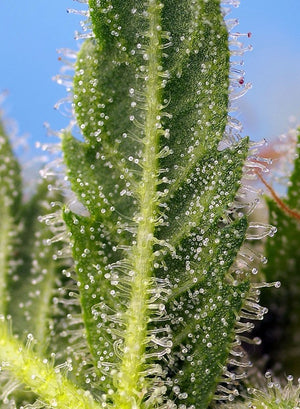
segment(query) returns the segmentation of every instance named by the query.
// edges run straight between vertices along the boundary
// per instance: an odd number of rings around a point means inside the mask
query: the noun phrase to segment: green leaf
[[[243,218],[231,224],[222,228],[217,224],[213,224],[205,233],[200,227],[193,229],[188,239],[183,240],[175,258],[167,257],[164,261],[164,270],[168,269],[168,275],[173,293],[166,308],[170,313],[174,336],[173,341],[173,352],[175,359],[170,369],[175,375],[173,381],[172,395],[180,399],[187,393],[189,405],[194,405],[198,408],[206,408],[214,395],[218,383],[226,365],[230,349],[235,337],[235,331],[236,317],[240,312],[250,288],[249,283],[239,283],[227,274],[244,239],[247,227],[247,220]],[[158,275],[163,277],[163,271]]]
[[[44,181],[38,186],[36,194],[24,205],[20,219],[23,225],[19,235],[19,244],[16,249],[18,255],[19,263],[9,287],[10,299],[8,310],[12,318],[14,332],[22,336],[29,334],[34,337],[37,343],[36,348],[37,352],[43,357],[50,345],[50,328],[52,324],[53,314],[53,309],[52,300],[58,287],[62,285],[62,281],[60,278],[60,271],[62,267],[54,260],[56,252],[61,248],[61,244],[57,245],[50,245],[53,239],[54,233],[46,223],[40,220],[52,211],[50,203],[61,198],[56,192],[48,192],[48,182]]]
[[[0,120],[0,209],[1,213],[0,226],[0,314],[6,314],[8,297],[7,290],[7,286],[8,276],[12,274],[14,270],[14,266],[13,262],[14,258],[14,245],[16,240],[17,224],[20,209],[21,191],[21,183],[20,166],[12,150],[9,139],[7,135],[2,122]]]
[[[268,281],[281,281],[281,288],[271,291],[269,289],[262,301],[269,307],[270,312],[265,325],[262,329],[262,336],[268,348],[270,357],[269,366],[280,363],[284,366],[284,372],[291,373],[296,376],[300,376],[300,367],[299,363],[300,355],[299,347],[300,309],[300,299],[299,295],[300,281],[299,271],[300,257],[300,225],[299,218],[293,217],[287,213],[272,200],[268,198],[267,203],[269,208],[270,218],[270,223],[277,227],[277,232],[273,237],[269,238],[266,244],[266,256],[269,260],[264,269],[264,272]],[[288,208],[295,211],[299,216],[300,202],[300,150],[299,146],[300,140],[298,135],[298,142],[293,172],[291,176],[287,196],[283,201]]]
[[[240,185],[243,166],[248,150],[248,139],[243,140],[224,150],[218,148],[227,123],[229,63],[228,36],[218,0],[181,2],[172,0],[147,2],[108,0],[101,2],[90,0],[91,20],[95,38],[85,41],[78,55],[74,83],[74,109],[84,139],[79,141],[66,132],[63,136],[63,154],[71,187],[85,208],[77,211],[74,205],[64,210],[64,219],[70,231],[84,323],[95,372],[102,383],[97,386],[105,402],[115,408],[150,407],[160,406],[168,400],[205,409],[215,394],[235,338],[235,326],[250,287],[247,279],[237,279],[231,269],[246,234],[247,223],[244,218],[230,221],[229,212]]]
[[[216,149],[204,155],[190,168],[185,180],[178,179],[172,184],[166,197],[164,217],[167,221],[172,220],[172,223],[167,223],[158,229],[158,235],[160,239],[168,241],[172,246],[176,247],[181,240],[188,235],[193,226],[200,225],[202,230],[206,230],[222,216],[229,203],[233,202],[238,189],[242,173],[242,166],[245,159],[248,147],[248,140],[244,139],[241,143],[229,149],[220,152]]]
[[[300,129],[298,129],[298,135],[296,148],[294,165],[294,169],[290,177],[290,180],[288,186],[288,191],[286,203],[292,209],[294,209],[299,210],[300,206],[300,197],[299,193],[300,181],[299,177],[300,173],[300,161],[299,157],[300,149]]]

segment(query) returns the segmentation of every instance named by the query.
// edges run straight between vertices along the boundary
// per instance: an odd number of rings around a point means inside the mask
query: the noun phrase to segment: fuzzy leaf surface
[[[234,330],[236,321],[236,316],[240,311],[249,288],[249,283],[234,283],[228,272],[244,239],[247,227],[247,220],[243,218],[229,225],[222,228],[217,224],[213,225],[206,231],[200,227],[194,228],[189,237],[182,241],[177,252],[176,258],[166,257],[164,261],[164,270],[168,269],[168,275],[173,293],[167,306],[174,335],[173,342],[173,351],[175,358],[170,370],[175,373],[173,392],[174,397],[181,397],[183,392],[189,395],[188,403],[200,408],[206,408],[214,395],[215,389],[228,359],[228,353],[235,334]],[[158,272],[159,276],[163,276],[163,272]],[[197,381],[202,378],[201,384]]]
[[[64,158],[71,187],[86,210],[80,214],[71,208],[64,211],[64,219],[71,233],[72,247],[88,343],[97,376],[102,380],[100,389],[109,404],[116,408],[153,407],[169,399],[205,409],[213,397],[234,339],[236,320],[249,287],[248,283],[235,281],[229,271],[245,237],[247,223],[244,218],[230,222],[227,213],[237,193],[248,148],[246,139],[222,151],[217,148],[224,133],[227,119],[229,63],[228,36],[218,0],[184,2],[171,0],[142,2],[109,0],[101,2],[89,0],[91,18],[95,39],[86,40],[78,54],[74,84],[74,109],[83,137],[81,142],[66,132],[63,139]],[[179,387],[180,392],[170,392],[168,398],[164,396],[170,385]],[[210,346],[209,337],[216,337],[218,341]]]

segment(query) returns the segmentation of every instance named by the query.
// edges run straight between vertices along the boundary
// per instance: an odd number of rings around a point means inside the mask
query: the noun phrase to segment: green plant
[[[77,199],[64,198],[54,189],[48,191],[46,183],[40,185],[35,196],[24,206],[20,199],[20,172],[2,125],[1,130],[1,207],[3,216],[0,226],[0,288],[1,294],[0,353],[3,408],[154,408],[205,409],[212,406],[224,407],[236,397],[235,407],[297,407],[299,390],[289,382],[285,388],[276,387],[276,395],[256,391],[253,399],[247,390],[250,386],[259,389],[258,370],[246,380],[247,368],[252,366],[241,344],[260,342],[248,334],[253,327],[252,320],[261,320],[268,309],[259,305],[259,288],[267,286],[261,273],[256,283],[253,277],[259,267],[259,255],[251,241],[273,235],[276,229],[268,224],[258,223],[251,214],[257,198],[247,198],[247,179],[255,177],[263,166],[256,154],[259,146],[239,137],[237,121],[228,113],[231,102],[247,90],[238,62],[230,59],[230,53],[237,56],[243,52],[238,33],[232,33],[229,41],[224,16],[236,1],[202,0],[176,1],[88,0],[87,32],[75,65],[73,107],[82,139],[73,138],[71,128],[61,133],[61,143],[67,185],[75,194]],[[298,207],[290,196],[287,206]],[[296,187],[295,182],[290,190],[293,199]],[[49,214],[49,205],[59,208]],[[233,26],[233,20],[227,20],[227,27]],[[299,171],[297,163],[293,181]]]

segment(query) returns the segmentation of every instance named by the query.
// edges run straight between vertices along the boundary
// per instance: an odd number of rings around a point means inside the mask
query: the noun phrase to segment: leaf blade
[[[73,235],[73,253],[79,277],[85,284],[80,286],[81,296],[85,299],[86,323],[90,337],[90,346],[96,365],[100,370],[102,361],[107,375],[103,387],[104,392],[113,386],[108,402],[123,408],[142,405],[148,402],[150,406],[162,401],[163,388],[157,397],[150,392],[166,368],[159,362],[158,357],[169,354],[171,337],[177,335],[176,324],[164,329],[165,308],[168,298],[161,295],[170,292],[167,260],[180,252],[184,241],[192,237],[194,228],[203,229],[204,236],[214,224],[227,231],[220,221],[228,218],[228,211],[237,192],[249,141],[245,140],[230,150],[219,151],[218,146],[224,132],[227,120],[229,60],[228,35],[218,1],[188,1],[184,8],[180,1],[165,0],[163,11],[159,2],[151,0],[146,4],[138,2],[113,0],[100,3],[90,0],[91,21],[96,39],[85,43],[79,55],[75,74],[74,101],[76,115],[85,142],[77,142],[67,137],[64,143],[65,157],[72,186],[89,211],[90,216],[82,217],[65,211],[65,220]],[[224,291],[231,299],[231,308],[242,309],[242,294],[249,287],[246,281],[238,286],[237,296],[228,282],[228,271],[245,236],[244,227],[240,226],[240,238],[236,242],[224,272]],[[215,362],[218,374],[220,361],[225,362],[225,351],[232,340],[236,315],[219,306],[220,313],[230,317],[230,333],[220,359]],[[208,390],[202,389],[196,400],[204,407],[212,397],[217,375],[215,371]],[[100,225],[103,235],[97,246],[90,242],[90,228],[97,230]],[[205,170],[194,177],[192,186],[186,188],[185,181],[199,166]],[[102,271],[93,283],[86,282],[97,264]],[[192,205],[193,189],[197,190],[196,195],[200,206]],[[104,195],[100,199],[95,193],[100,185]],[[113,301],[106,295],[115,290],[117,295]],[[171,28],[169,15],[178,17]],[[100,157],[109,166],[96,164]],[[161,276],[155,271],[162,262]],[[86,262],[81,261],[85,248],[89,251],[84,257]],[[89,296],[98,293],[93,304]],[[120,196],[124,190],[125,198],[121,205]],[[187,292],[185,287],[178,290],[181,295]],[[198,206],[204,207],[204,215],[198,210]],[[219,252],[229,250],[220,245]],[[183,275],[187,278],[189,273],[183,268]],[[106,209],[102,214],[95,206]],[[211,244],[208,251],[219,247]],[[111,189],[111,197],[103,206]],[[102,243],[106,249],[99,253]],[[188,388],[186,378],[181,382]],[[104,357],[104,343],[108,352]],[[74,228],[74,216],[78,222]],[[97,324],[103,333],[97,332]],[[222,171],[215,176],[215,170]],[[163,334],[159,339],[155,334]]]
[[[1,210],[0,233],[0,314],[6,314],[8,298],[7,287],[9,276],[13,270],[11,263],[13,260],[12,254],[15,241],[14,233],[17,229],[18,214],[20,210],[21,190],[21,180],[20,167],[11,147],[9,139],[7,135],[2,121],[0,121],[0,160],[1,164],[0,171],[0,206]]]

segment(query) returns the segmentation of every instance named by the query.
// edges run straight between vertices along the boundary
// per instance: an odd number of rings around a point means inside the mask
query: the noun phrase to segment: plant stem
[[[100,409],[100,405],[93,400],[90,393],[77,388],[69,381],[46,362],[41,361],[30,349],[30,347],[25,347],[8,333],[5,322],[0,321],[0,359],[2,370],[8,370],[20,381],[30,387],[33,392],[36,393],[44,403],[58,409]]]
[[[140,211],[137,221],[138,226],[137,231],[136,244],[131,255],[132,273],[132,295],[126,316],[126,332],[124,342],[124,352],[123,359],[118,376],[118,391],[114,399],[115,407],[124,409],[138,408],[143,397],[143,378],[141,378],[141,370],[145,362],[145,347],[147,335],[148,311],[148,290],[150,286],[151,274],[153,267],[153,238],[155,226],[157,203],[156,191],[158,182],[157,168],[158,140],[161,133],[159,119],[161,106],[160,99],[161,80],[158,69],[161,59],[160,8],[156,0],[149,0],[148,13],[150,21],[148,50],[146,51],[148,62],[147,82],[145,93],[146,110],[145,127],[143,166],[143,173],[140,191]]]

